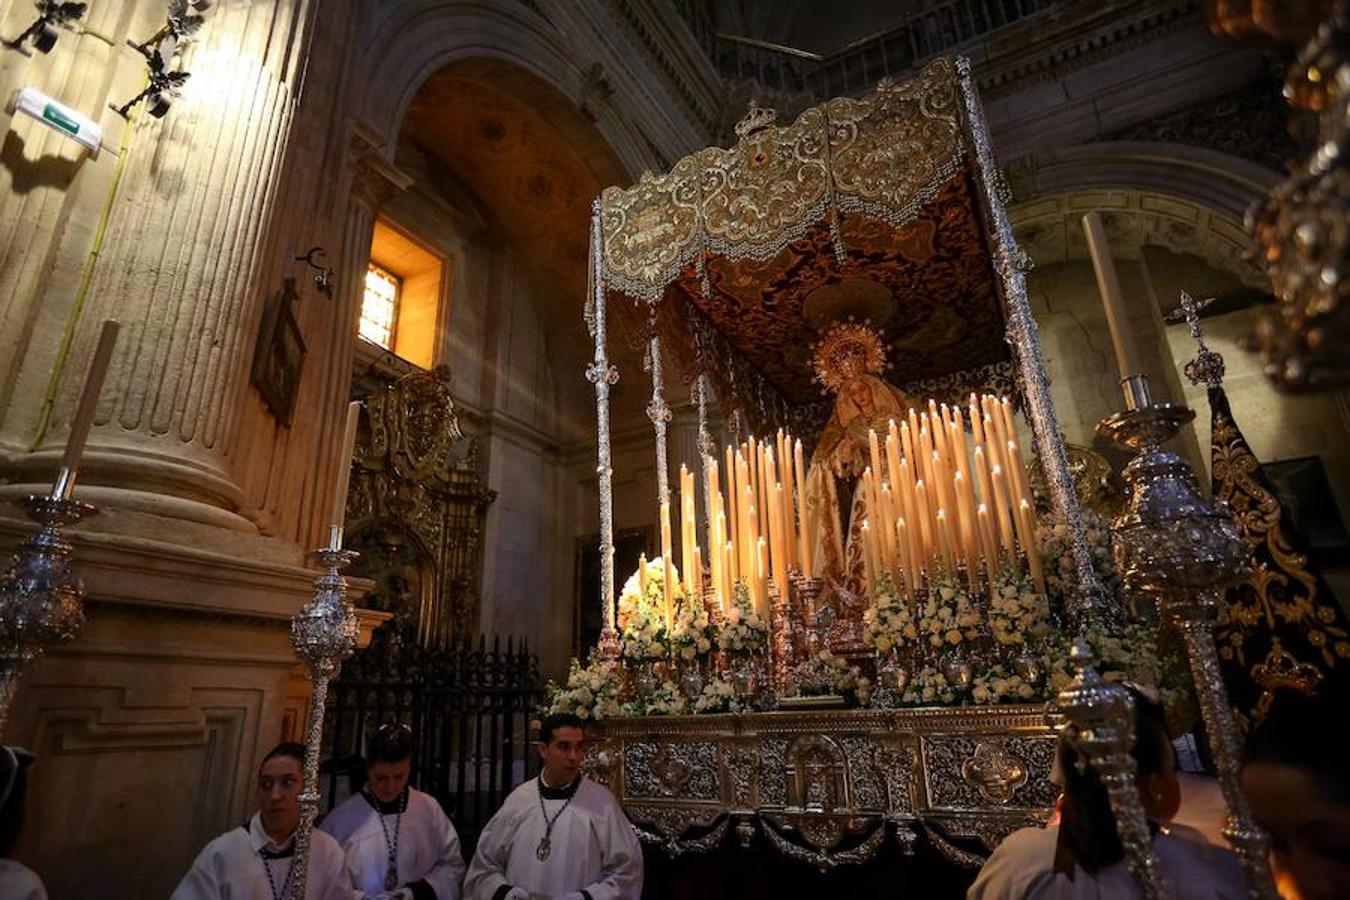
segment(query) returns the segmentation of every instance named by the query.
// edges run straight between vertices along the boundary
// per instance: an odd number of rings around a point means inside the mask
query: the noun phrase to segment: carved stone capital
[[[371,129],[359,123],[353,123],[349,144],[349,155],[348,160],[351,172],[351,196],[372,213],[376,213],[394,196],[412,184],[413,178],[386,160],[380,152],[383,144]]]

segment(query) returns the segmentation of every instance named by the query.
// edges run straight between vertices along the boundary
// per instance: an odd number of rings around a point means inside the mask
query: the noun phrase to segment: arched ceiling
[[[408,110],[402,134],[444,163],[473,196],[496,230],[512,244],[541,276],[565,286],[580,302],[585,286],[590,202],[604,186],[627,181],[618,159],[584,115],[563,95],[520,67],[496,61],[478,59],[456,63],[435,74],[419,89]]]

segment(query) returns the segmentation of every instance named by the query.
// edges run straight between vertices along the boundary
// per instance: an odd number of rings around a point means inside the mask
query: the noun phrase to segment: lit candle
[[[99,397],[110,363],[120,326],[119,322],[110,319],[103,322],[93,356],[83,384],[56,480],[50,496],[68,501],[72,496],[82,454],[96,414]]]
[[[937,523],[941,544],[941,552],[944,562],[951,567],[954,563],[953,543],[949,523],[947,519],[945,509],[939,508],[936,514]]]
[[[784,546],[789,568],[799,568],[794,524],[795,520],[793,504],[793,469],[791,451],[791,438],[778,429],[775,460],[777,465],[778,478],[783,487],[784,537]]]
[[[1099,216],[1095,211],[1083,216],[1082,222],[1115,351],[1119,374],[1122,381],[1131,376],[1143,373],[1141,359],[1129,321],[1127,308],[1115,268],[1111,249]]]
[[[739,579],[736,569],[736,554],[734,545],[731,541],[727,541],[724,550],[724,569],[727,586],[725,603],[730,606],[734,601],[734,592],[736,583]]]
[[[982,447],[985,443],[986,439],[983,428],[982,419],[982,411],[976,393],[972,392],[969,397],[969,415],[971,422],[972,434],[976,447]]]
[[[757,610],[767,622],[769,612],[766,583],[767,573],[767,547],[764,537],[758,537],[756,547],[757,594],[756,592]]]
[[[865,519],[862,524],[861,529],[865,574],[867,585],[867,592],[869,592],[875,584],[875,571],[876,567],[874,543],[871,532],[869,520]]]
[[[772,499],[774,521],[773,526],[777,544],[773,564],[773,574],[781,596],[785,598],[789,597],[788,570],[789,557],[787,549],[790,545],[786,537],[786,511],[784,505],[782,483],[775,484]]]
[[[348,404],[342,444],[340,449],[339,464],[330,507],[330,549],[340,549],[342,540],[346,505],[355,441],[362,403],[355,401]]]
[[[638,570],[640,594],[645,601],[648,585],[647,559],[644,553],[640,555]]]
[[[875,429],[869,428],[868,435],[868,440],[870,455],[870,461],[872,469],[878,478],[882,477],[884,471],[882,467],[882,460],[880,450],[879,439]]]
[[[916,565],[912,553],[912,544],[904,516],[897,518],[896,523],[897,543],[901,550],[901,577],[898,583],[904,590],[907,597],[912,597],[913,581],[915,575]]]
[[[660,519],[661,541],[663,568],[663,583],[666,626],[668,631],[673,626],[673,599],[674,573],[672,550],[672,531],[669,500],[660,504]]]
[[[696,610],[702,608],[703,587],[702,564],[699,547],[695,544],[693,552],[693,558],[692,562],[694,575],[692,580],[695,587],[691,595],[691,608]]]
[[[1034,518],[1031,507],[1027,500],[1023,499],[1019,504],[1020,519],[1025,522],[1026,537],[1024,547],[1031,576],[1039,592],[1044,594],[1046,590],[1045,580],[1037,542],[1035,536]]]
[[[1005,479],[1001,466],[995,464],[992,469],[991,474],[992,491],[994,503],[994,514],[999,527],[999,534],[1004,548],[1010,553],[1014,551],[1014,545],[1011,520],[1012,506]]]
[[[984,556],[986,573],[989,580],[991,595],[994,588],[994,580],[998,565],[998,550],[992,524],[986,504],[980,503],[977,512],[977,520]]]
[[[814,536],[807,514],[807,495],[802,446],[799,438],[794,445],[794,465],[797,482],[799,527],[799,543],[802,573],[808,578],[813,577],[812,555],[813,548],[811,543]]]
[[[883,553],[884,567],[889,570],[894,570],[897,564],[897,550],[894,531],[891,525],[897,518],[893,494],[888,483],[882,482],[880,489],[881,534],[880,536]]]
[[[931,523],[931,506],[928,500],[925,482],[923,479],[918,479],[915,486],[915,495],[921,541],[923,560],[925,567],[934,555],[936,540]]]
[[[681,566],[685,593],[692,595],[693,591],[692,568],[692,550],[691,527],[693,523],[691,489],[692,485],[687,466],[682,463],[679,469],[681,550]]]

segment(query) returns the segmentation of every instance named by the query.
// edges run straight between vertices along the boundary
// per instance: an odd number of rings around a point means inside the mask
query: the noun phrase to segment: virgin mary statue
[[[867,324],[848,322],[833,325],[815,346],[813,365],[817,382],[835,398],[832,412],[817,441],[806,477],[807,504],[817,524],[813,558],[819,561],[818,572],[825,582],[824,596],[834,595],[844,606],[854,605],[862,586],[864,566],[861,527],[868,514],[864,492],[856,489],[861,475],[870,463],[869,431],[874,430],[884,440],[890,419],[901,420],[914,401],[881,377],[888,363],[881,335]]]

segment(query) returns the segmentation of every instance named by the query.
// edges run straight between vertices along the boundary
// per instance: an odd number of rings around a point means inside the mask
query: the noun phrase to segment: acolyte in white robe
[[[1143,895],[1123,860],[1090,874],[1078,866],[1072,879],[1053,870],[1059,829],[1053,826],[1046,828],[1026,828],[1013,832],[996,848],[967,892],[967,900],[1135,900]],[[1214,846],[1159,833],[1154,839],[1154,851],[1164,882],[1165,900],[1244,900],[1248,895],[1235,854]]]
[[[239,826],[219,836],[206,845],[172,895],[170,900],[273,900],[272,883],[280,893],[291,868],[292,856],[270,859],[271,883],[260,851],[266,846],[272,852],[290,847],[291,841],[280,847],[273,844],[262,827],[259,814],[255,813],[247,827]],[[346,871],[343,851],[330,835],[315,828],[311,835],[305,900],[359,900],[362,894],[351,887]]]
[[[0,900],[47,900],[47,894],[41,881],[34,872],[16,861],[7,859],[0,859]]]
[[[550,818],[558,815],[551,834],[551,853],[541,862],[535,853],[546,832],[538,778],[517,787],[483,830],[465,881],[465,900],[525,900],[533,895],[570,900],[639,900],[643,882],[642,852],[634,829],[609,790],[583,776],[565,809],[565,798],[544,798],[544,806]]]
[[[335,808],[323,820],[320,828],[334,837],[345,852],[348,872],[355,887],[370,894],[383,893],[388,861],[387,833],[390,841],[398,830],[396,861],[398,884],[413,889],[414,899],[459,900],[465,865],[456,830],[437,802],[428,794],[409,788],[407,803],[400,825],[398,814],[383,814],[383,831],[380,816],[364,794],[353,795]]]

